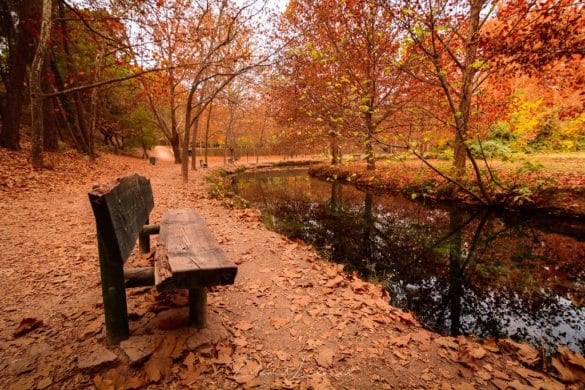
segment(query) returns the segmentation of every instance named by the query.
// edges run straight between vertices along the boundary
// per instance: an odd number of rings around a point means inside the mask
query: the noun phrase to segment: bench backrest
[[[106,250],[110,261],[115,263],[119,262],[123,264],[127,260],[135,245],[142,228],[148,221],[149,215],[154,206],[153,194],[150,182],[147,178],[135,174],[119,179],[113,183],[94,188],[88,195],[95,217],[100,251]]]

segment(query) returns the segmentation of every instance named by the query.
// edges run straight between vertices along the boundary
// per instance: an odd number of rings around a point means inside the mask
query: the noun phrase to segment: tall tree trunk
[[[471,2],[470,18],[466,41],[465,63],[464,64],[461,97],[458,106],[458,112],[454,113],[456,126],[456,131],[454,143],[454,166],[456,171],[457,179],[461,179],[465,173],[467,150],[465,143],[468,135],[468,130],[470,119],[472,98],[474,85],[473,84],[478,69],[473,65],[476,61],[479,42],[479,30],[480,16],[483,0],[476,0]]]
[[[38,168],[43,166],[43,106],[43,96],[41,84],[41,75],[51,30],[52,16],[52,0],[43,0],[43,5],[41,26],[41,30],[39,40],[31,67],[29,86],[31,99],[32,133],[32,165]]]
[[[210,123],[213,104],[212,101],[209,105],[208,114],[206,122],[205,137],[205,145],[204,160],[207,167],[208,165],[208,147],[209,141]]]
[[[199,123],[199,115],[197,115],[194,121],[193,126],[192,143],[191,150],[192,148],[191,169],[193,170],[197,170],[197,155],[196,151],[197,143],[197,138]]]
[[[337,133],[333,130],[329,132],[330,138],[330,143],[331,163],[332,165],[336,165],[340,162],[339,159],[339,149]]]
[[[186,107],[184,129],[184,137],[182,146],[181,163],[182,182],[186,184],[188,181],[188,173],[189,151],[190,130],[191,126],[191,120],[193,105],[193,99],[196,89],[192,87],[189,92]]]
[[[182,160],[181,161],[180,144],[180,139],[178,131],[178,126],[176,116],[176,87],[174,79],[174,72],[171,68],[168,73],[169,85],[169,90],[171,122],[171,137],[170,141],[173,151],[175,160],[175,164],[180,164]]]
[[[373,137],[375,132],[373,121],[373,116],[370,107],[365,114],[365,125],[366,129],[364,150],[365,150],[367,166],[367,170],[375,170],[375,162],[374,149],[373,145],[374,141]],[[371,104],[368,106],[371,107]]]
[[[58,151],[58,125],[56,115],[55,98],[46,98],[43,102],[43,121],[44,135],[43,137],[44,141],[43,146],[46,151]],[[50,53],[47,53],[43,66],[42,88],[43,93],[51,93],[53,90],[53,86],[51,80],[51,74],[50,65],[51,57]]]
[[[93,147],[91,137],[88,131],[88,124],[86,121],[86,116],[80,91],[76,91],[71,94],[71,98],[73,101],[70,107],[74,129],[78,132],[77,136],[82,140],[81,144],[84,148],[83,152],[93,158]],[[66,21],[66,16],[63,4],[59,1],[59,13],[61,21],[62,43],[66,61],[65,61],[67,76],[72,74],[74,70],[71,67],[72,57],[69,46],[69,39],[68,29]]]
[[[94,141],[94,137],[97,119],[97,107],[99,87],[97,87],[92,90],[90,102],[90,114],[88,130],[88,134],[89,156],[91,161],[95,161]],[[100,46],[97,51],[95,62],[94,78],[94,82],[97,82],[99,80],[101,71],[103,55],[104,55],[104,49]]]
[[[63,120],[63,122],[74,141],[77,150],[83,153],[87,153],[88,149],[88,146],[84,137],[78,124],[77,116],[74,104],[70,101],[71,95],[63,95],[63,96],[55,98],[58,107]],[[61,90],[65,89],[63,79],[56,64],[52,58],[51,61],[51,69],[54,76],[57,88]]]
[[[45,151],[58,151],[58,139],[59,139],[57,123],[55,102],[54,98],[49,98],[43,100],[43,123],[44,133],[43,140],[44,138],[43,147]]]
[[[18,24],[12,41],[8,41],[9,50],[8,69],[8,76],[6,84],[7,99],[2,116],[2,128],[0,132],[0,146],[14,150],[20,150],[20,124],[25,87],[26,71],[33,58],[35,39],[38,29],[38,22],[41,16],[41,2],[34,0],[23,0],[17,10]],[[9,23],[14,24],[12,13],[6,2],[2,7],[3,17]]]
[[[170,142],[174,157],[174,163],[176,164],[180,164],[182,160],[181,159],[181,153],[182,155],[180,143],[180,138],[178,133],[175,133],[169,140]]]

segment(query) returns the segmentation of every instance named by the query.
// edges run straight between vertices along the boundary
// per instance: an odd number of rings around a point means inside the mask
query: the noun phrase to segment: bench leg
[[[207,327],[207,288],[190,288],[189,291],[189,324],[199,329]]]
[[[129,327],[127,313],[127,308],[124,279],[123,263],[113,261],[109,257],[101,236],[98,233],[98,239],[102,292],[105,318],[106,332],[106,337],[108,344],[117,344],[129,337]]]
[[[141,232],[139,235],[139,246],[141,253],[149,253],[150,251],[150,234],[148,233]],[[149,225],[149,220],[145,221],[145,225]]]

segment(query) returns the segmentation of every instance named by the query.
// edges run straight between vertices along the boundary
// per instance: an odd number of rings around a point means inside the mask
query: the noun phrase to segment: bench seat
[[[237,266],[228,260],[208,229],[203,219],[193,209],[174,209],[166,212],[161,221],[155,256],[154,278],[157,291],[173,291],[179,289],[189,289],[189,323],[198,328],[206,328],[207,320],[207,287],[221,285],[233,284],[237,273]]]
[[[204,221],[193,209],[175,209],[167,211],[163,216],[160,225],[160,230],[157,242],[155,258],[155,284],[158,291],[165,291],[233,284],[237,273],[237,267],[233,262],[229,261],[206,226]]]

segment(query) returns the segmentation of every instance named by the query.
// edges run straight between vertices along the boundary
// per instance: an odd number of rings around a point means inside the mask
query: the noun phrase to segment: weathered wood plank
[[[155,282],[159,291],[163,291],[184,288],[206,287],[220,285],[233,284],[237,273],[237,266],[227,259],[223,251],[219,246],[206,226],[204,220],[191,209],[171,210],[164,214],[161,222],[155,258]]]
[[[149,180],[144,177],[136,174],[122,178],[111,184],[95,188],[88,194],[96,217],[97,230],[104,232],[105,245],[110,253],[116,253],[116,257],[125,262],[135,245],[142,228],[147,221],[150,213],[154,206],[152,191]]]

